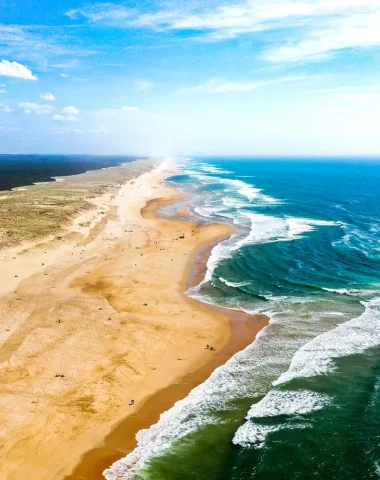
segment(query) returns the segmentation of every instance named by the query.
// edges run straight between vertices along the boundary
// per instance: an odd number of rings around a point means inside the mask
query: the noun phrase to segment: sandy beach
[[[69,478],[98,479],[105,468],[134,447],[134,437],[138,430],[151,424],[178,399],[182,398],[196,385],[204,381],[214,368],[251,342],[266,322],[266,317],[252,317],[202,305],[184,294],[190,280],[195,283],[202,275],[210,244],[232,234],[231,226],[220,224],[201,226],[184,218],[161,218],[156,214],[162,206],[179,201],[180,193],[163,186],[161,182],[175,168],[169,159],[151,171],[125,183],[116,196],[108,199],[108,213],[83,230],[80,238],[59,247],[36,250],[21,258],[10,261],[9,252],[1,259],[0,338],[0,374],[2,382],[0,401],[0,478],[46,480]],[[215,353],[205,349],[206,344],[214,345]]]

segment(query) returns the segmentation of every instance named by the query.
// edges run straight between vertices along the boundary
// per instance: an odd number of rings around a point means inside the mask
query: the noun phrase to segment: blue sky
[[[78,153],[168,155],[234,154],[245,155],[311,155],[380,154],[380,0],[190,0],[185,2],[149,0],[118,2],[103,2],[36,0],[8,0],[0,5],[0,153]]]

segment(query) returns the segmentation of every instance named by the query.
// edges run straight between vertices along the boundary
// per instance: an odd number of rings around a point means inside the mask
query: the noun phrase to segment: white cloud
[[[243,93],[255,90],[273,84],[305,80],[306,76],[301,75],[297,76],[287,76],[269,80],[238,82],[231,82],[223,78],[215,78],[205,83],[180,90],[180,93],[186,94],[191,93],[213,93],[218,94],[239,93]]]
[[[73,19],[79,18],[83,16],[90,20],[92,22],[99,22],[99,21],[108,23],[119,22],[130,18],[134,15],[134,10],[123,7],[125,6],[109,3],[100,3],[94,5],[85,7],[82,9],[73,9],[67,12],[66,11],[66,15]]]
[[[286,44],[269,48],[261,57],[265,60],[273,63],[284,62],[301,62],[309,60],[320,60],[327,59],[335,55],[340,51],[345,49],[366,48],[374,47],[380,45],[380,31],[379,27],[380,19],[380,2],[377,10],[369,13],[357,13],[349,15],[343,15],[333,18],[328,18],[315,25],[307,34]]]
[[[76,59],[72,59],[64,62],[52,65],[52,66],[56,68],[67,69],[71,69],[76,67],[79,65],[79,61]]]
[[[27,80],[37,80],[37,77],[33,74],[29,68],[17,62],[12,62],[3,59],[0,63],[0,76],[6,76],[20,78]]]
[[[66,78],[70,75],[62,73],[61,73],[60,76],[64,78]]]
[[[60,57],[63,55],[72,55],[86,54],[87,52],[81,48],[75,48],[65,35],[63,31],[58,28],[52,28],[45,25],[38,26],[36,25],[5,25],[0,23],[0,55],[3,57],[31,58],[36,63],[46,66],[46,58],[51,57]]]
[[[84,17],[90,22],[104,24],[122,28],[126,27],[147,28],[158,30],[186,30],[194,35],[194,29],[198,36],[212,40],[234,38],[240,35],[269,31],[286,31],[286,35],[276,36],[280,40],[272,40],[272,45],[265,49],[261,56],[263,60],[273,63],[314,61],[327,59],[344,49],[367,48],[380,46],[380,0],[243,0],[228,4],[223,0],[198,2],[188,2],[181,4],[181,8],[172,7],[173,3],[169,3],[166,9],[152,11],[145,13],[112,3],[97,3],[67,13],[72,18]]]
[[[2,111],[6,113],[10,113],[14,111],[7,105],[2,103],[0,103],[0,111]]]
[[[71,128],[67,127],[64,127],[60,128],[52,128],[48,130],[49,135],[50,134],[57,135],[61,135],[74,134],[79,135],[83,133],[83,130],[79,129]]]
[[[62,109],[63,114],[55,114],[53,117],[54,120],[63,122],[68,121],[74,122],[78,121],[77,115],[78,116],[79,115],[79,111],[76,107],[72,106],[67,106]]]
[[[55,101],[56,99],[52,93],[48,92],[44,93],[40,93],[40,98],[41,98],[46,101]]]
[[[54,108],[50,105],[44,104],[37,104],[29,102],[20,102],[19,106],[25,113],[30,114],[38,115],[38,116],[42,115],[46,115],[52,113],[53,109]]]
[[[140,111],[138,107],[129,106],[126,106],[122,107],[123,112],[124,111],[131,112],[138,112]]]
[[[68,106],[63,108],[63,113],[66,115],[77,116],[79,114],[79,110],[76,107],[72,106]]]
[[[0,94],[4,94],[7,93],[6,86],[5,84],[0,84]]]
[[[64,121],[62,122],[69,121],[78,121],[78,120],[75,116],[69,115],[65,115],[55,114],[53,117],[54,120],[59,121]]]
[[[22,129],[15,127],[8,127],[0,126],[0,133],[14,133],[21,132],[22,130]]]
[[[100,126],[96,128],[90,128],[88,129],[88,133],[95,134],[108,134],[109,132],[109,128]]]
[[[151,88],[155,85],[153,82],[142,80],[136,82],[135,89],[137,91],[143,91]]]

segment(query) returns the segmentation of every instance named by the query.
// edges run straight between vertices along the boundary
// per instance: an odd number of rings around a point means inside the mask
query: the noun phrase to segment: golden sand
[[[120,190],[106,219],[86,233],[87,237],[55,249],[53,257],[41,251],[28,258],[26,272],[19,263],[19,276],[15,278],[9,266],[1,271],[1,281],[12,286],[4,287],[0,301],[0,373],[2,389],[0,399],[0,477],[9,480],[49,480],[67,478],[101,478],[102,470],[133,447],[134,436],[140,427],[150,425],[166,409],[209,375],[213,369],[251,341],[265,322],[264,318],[250,319],[240,316],[229,319],[222,309],[211,309],[187,297],[184,293],[189,275],[201,274],[202,257],[192,271],[192,262],[201,248],[230,234],[231,227],[219,224],[201,227],[186,220],[159,218],[156,214],[160,206],[178,201],[179,193],[160,185],[171,166],[164,163],[154,170],[126,183]],[[207,343],[216,347],[216,354],[204,349]]]

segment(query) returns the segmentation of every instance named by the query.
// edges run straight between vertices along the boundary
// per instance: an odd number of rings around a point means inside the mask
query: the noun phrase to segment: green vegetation
[[[48,236],[64,234],[64,229],[80,214],[95,207],[89,200],[107,192],[116,193],[121,184],[127,180],[135,177],[148,170],[153,166],[151,161],[134,161],[111,169],[90,171],[76,176],[64,177],[64,181],[42,183],[10,191],[0,192],[0,249],[27,242],[32,242]]]

